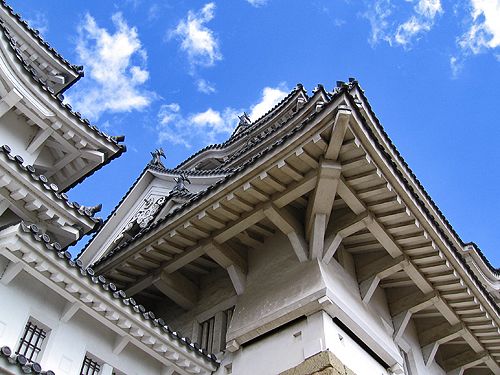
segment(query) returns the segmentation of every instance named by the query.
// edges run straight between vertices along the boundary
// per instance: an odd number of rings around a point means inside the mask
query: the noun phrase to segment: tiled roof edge
[[[148,169],[147,165],[124,195],[116,205],[104,221],[101,227],[93,233],[92,237],[88,241],[79,253],[77,254],[76,259],[78,259],[83,254],[90,244],[105,226],[114,215],[120,206],[128,196]]]
[[[413,197],[419,204],[422,209],[430,220],[435,226],[448,245],[473,281],[475,281],[497,313],[500,313],[500,306],[497,305],[494,299],[466,262],[461,253],[454,245],[445,233],[441,226],[430,212],[422,200],[404,176],[391,156],[385,149],[376,136],[373,131],[367,123],[362,115],[362,124],[365,129],[375,141],[378,148],[392,168],[394,173],[400,177]],[[376,120],[376,125],[384,136],[384,137],[397,156],[400,161],[408,171],[416,184],[433,206],[436,206],[416,176],[411,170],[399,152],[395,147],[375,115],[362,89],[356,81],[356,84],[360,90],[364,99],[368,106],[370,111]],[[453,229],[440,210],[435,207],[437,212],[448,226],[451,231],[457,238],[462,245],[464,243]],[[350,93],[347,93],[352,106],[357,109],[354,99]]]
[[[48,86],[37,76],[35,71],[29,65],[22,56],[17,47],[15,39],[10,33],[9,29],[1,19],[0,22],[0,26],[3,32],[2,33],[7,40],[10,49],[14,56],[19,60],[21,65],[35,83],[39,86],[41,90],[45,92],[50,99],[54,101],[72,117],[73,117],[89,129],[100,138],[106,142],[114,146],[119,148],[123,146],[111,136],[99,130],[95,125],[91,125],[90,121],[82,116],[79,112],[74,112],[70,104],[63,104],[64,97],[60,94],[56,95],[53,89]]]
[[[163,334],[168,334],[170,338],[177,340],[182,345],[202,358],[206,361],[211,362],[217,365],[219,364],[215,355],[210,353],[203,349],[196,343],[192,343],[190,339],[186,337],[182,337],[168,326],[162,318],[157,318],[154,312],[146,310],[144,306],[139,304],[131,297],[127,297],[126,293],[122,290],[118,290],[115,284],[108,282],[105,277],[101,275],[97,276],[92,268],[84,268],[80,260],[74,261],[67,248],[62,248],[60,244],[56,242],[51,242],[50,236],[45,233],[41,233],[38,227],[34,224],[28,224],[23,221],[19,223],[14,225],[19,225],[22,231],[31,236],[34,240],[43,244],[47,250],[56,252],[60,262],[65,262],[66,266],[78,269],[80,277],[89,279],[92,283],[100,285],[104,294],[107,292],[112,298],[121,300],[124,309],[128,306],[131,313],[141,316],[143,320],[147,320]]]
[[[468,244],[474,244],[480,255],[494,272],[498,272],[500,268],[496,268],[488,261],[486,257],[474,242],[470,242],[466,243],[464,242],[443,213],[434,201],[405,160],[388,135],[372,108],[362,89],[356,80],[355,83],[363,97],[364,100],[367,105],[369,110],[376,122],[376,124],[384,138],[384,139],[389,145],[403,166],[410,175],[418,187],[422,192],[433,208],[438,214],[441,219],[456,238],[462,247]],[[384,154],[386,153],[384,149]],[[388,155],[389,159],[390,155]]]
[[[22,173],[27,174],[34,183],[39,185],[41,189],[51,193],[58,201],[64,202],[67,207],[80,216],[90,219],[97,224],[101,222],[101,219],[95,218],[90,210],[76,202],[70,202],[68,196],[63,192],[59,192],[59,189],[57,185],[49,182],[47,178],[43,175],[37,175],[34,167],[30,165],[24,165],[24,159],[19,155],[13,156],[10,148],[7,144],[0,147],[0,153],[3,153],[9,161],[16,165],[18,169]]]
[[[230,174],[233,170],[233,168],[226,169],[222,168],[219,168],[207,170],[198,170],[186,169],[186,170],[174,168],[167,168],[162,166],[156,165],[149,163],[147,166],[148,169],[157,172],[168,174],[184,175],[193,176],[202,176],[221,175]]]
[[[222,149],[234,143],[238,140],[247,135],[249,131],[254,129],[257,127],[262,125],[267,122],[268,119],[265,119],[267,117],[273,112],[290,100],[296,93],[301,92],[305,93],[307,97],[307,95],[301,83],[299,83],[291,92],[271,109],[262,116],[252,124],[246,129],[236,135],[233,134],[230,138],[222,143],[218,144],[213,144],[206,146],[190,156],[175,167],[175,169],[180,169],[186,164],[194,158],[200,154],[208,150],[213,149]],[[267,121],[263,121],[264,119]]]
[[[168,214],[163,218],[155,222],[141,231],[135,236],[111,251],[93,264],[92,266],[95,267],[114,256],[128,246],[146,234],[150,232],[171,217],[185,209],[198,200],[206,195],[217,187],[223,184],[255,162],[261,157],[283,143],[289,138],[304,127],[326,108],[324,105],[319,112],[314,112],[307,118],[289,132],[285,134],[278,140],[255,155],[236,168],[224,178],[220,180],[201,191],[195,196]],[[330,98],[330,103],[337,96],[347,91],[348,87],[345,86]]]
[[[23,373],[29,373],[45,375],[56,375],[52,370],[43,371],[39,363],[37,362],[29,362],[25,356],[21,354],[14,354],[11,348],[7,346],[0,347],[0,358],[4,358],[6,360],[11,364],[20,368]]]
[[[495,276],[500,277],[500,268],[495,268],[490,262],[480,248],[475,242],[468,242],[463,245],[465,246],[472,246],[476,252],[490,270]]]
[[[37,29],[30,27],[27,21],[22,18],[20,14],[15,12],[13,8],[4,0],[0,0],[0,5],[25,29],[39,44],[41,46],[60,62],[80,77],[84,76],[83,70],[83,66],[72,64],[59,53],[46,41],[42,37],[40,33]]]

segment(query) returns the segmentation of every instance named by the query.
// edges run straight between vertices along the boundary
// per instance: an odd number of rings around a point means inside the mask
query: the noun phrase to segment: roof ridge
[[[205,170],[199,169],[180,169],[176,167],[174,168],[167,168],[163,166],[148,163],[146,167],[151,170],[158,172],[187,175],[196,176],[210,175],[225,174],[232,172],[233,168],[218,168]]]
[[[31,34],[34,39],[38,41],[38,43],[60,62],[64,65],[70,69],[80,77],[84,75],[83,70],[83,66],[72,64],[51,46],[41,35],[40,31],[30,26],[28,22],[22,18],[20,14],[15,12],[13,8],[4,0],[0,0],[0,5],[9,12],[26,31]]]
[[[250,130],[268,122],[263,119],[273,112],[280,106],[281,106],[286,102],[291,99],[292,96],[301,90],[305,93],[303,86],[299,83],[290,93],[272,108],[258,119],[252,123],[249,127],[240,133],[231,135],[229,139],[221,143],[211,144],[204,147],[190,156],[175,167],[177,169],[181,168],[187,163],[200,154],[208,150],[213,149],[221,149],[226,147],[234,143],[248,134]],[[263,121],[261,124],[257,124],[262,121]]]
[[[318,112],[314,112],[300,123],[273,143],[257,153],[241,165],[237,167],[230,173],[223,178],[199,192],[193,197],[178,207],[174,209],[162,218],[149,225],[149,226],[140,231],[133,237],[130,240],[126,241],[110,251],[98,260],[92,265],[94,267],[100,264],[107,259],[112,257],[126,247],[154,229],[160,224],[164,222],[171,217],[187,208],[191,204],[207,194],[230,179],[239,172],[255,162],[264,155],[285,142],[286,140],[299,131],[327,107],[323,106]]]

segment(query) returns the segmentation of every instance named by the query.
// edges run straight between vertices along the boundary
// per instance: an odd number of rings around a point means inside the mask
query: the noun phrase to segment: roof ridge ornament
[[[175,193],[175,191],[180,192],[189,192],[189,190],[187,188],[185,183],[191,184],[191,182],[184,174],[180,174],[179,176],[174,178],[174,180],[176,183],[176,184],[173,190]]]
[[[167,158],[166,157],[162,147],[159,148],[154,151],[152,153],[151,151],[152,159],[149,163],[149,165],[158,166],[165,168],[165,167],[161,159],[162,157],[165,158]]]
[[[251,124],[251,120],[249,116],[246,112],[242,112],[244,113],[240,116],[238,116],[239,120],[240,120],[238,126],[247,126]]]

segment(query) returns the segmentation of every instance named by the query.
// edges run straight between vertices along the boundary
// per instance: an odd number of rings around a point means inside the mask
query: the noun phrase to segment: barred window
[[[32,362],[36,361],[39,353],[41,352],[43,343],[47,335],[47,331],[30,321],[29,321],[26,326],[18,348],[16,353],[24,356],[28,361]]]
[[[201,338],[200,342],[201,348],[206,350],[210,353],[212,353],[213,347],[214,332],[215,324],[215,317],[213,317],[205,321],[200,324],[201,328]]]
[[[234,310],[234,306],[224,311],[224,318],[225,320],[223,325],[222,340],[222,346],[221,350],[225,350],[226,340],[226,335],[229,328],[229,326],[231,322]]]
[[[201,348],[206,350],[211,353],[216,353],[225,349],[226,341],[226,334],[233,315],[234,306],[218,313],[214,316],[200,323],[199,340]]]
[[[85,356],[80,373],[80,375],[95,375],[99,374],[100,370],[100,366],[96,361],[92,359],[87,356]]]

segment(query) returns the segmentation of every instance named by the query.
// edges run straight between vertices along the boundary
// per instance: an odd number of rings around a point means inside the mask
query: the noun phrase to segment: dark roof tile
[[[23,19],[20,14],[16,13],[12,7],[4,0],[0,0],[0,5],[16,20],[33,38],[55,58],[60,62],[79,76],[83,76],[83,66],[76,65],[72,64],[60,54],[46,41],[42,37],[38,30],[29,26],[28,22]]]
[[[54,251],[58,257],[60,262],[65,262],[67,267],[75,268],[79,270],[79,277],[86,278],[95,284],[99,284],[103,292],[109,294],[112,298],[120,300],[124,307],[128,306],[129,312],[140,315],[142,320],[146,320],[150,322],[153,327],[159,327],[159,321],[154,313],[148,310],[143,305],[136,305],[132,298],[128,298],[123,290],[116,290],[116,286],[112,283],[108,282],[105,277],[101,275],[97,276],[92,268],[82,268],[81,262],[71,260],[71,254],[65,248],[61,249],[55,243],[51,241],[48,235],[41,233],[36,225],[26,223],[22,221],[19,225],[24,233],[28,234],[36,241],[43,242],[47,251]],[[187,348],[191,345],[187,344],[186,338],[181,337],[171,330],[167,325],[163,325],[163,329],[169,332],[170,337],[175,337],[180,344]],[[200,350],[196,350],[196,354],[205,360],[217,364],[216,356],[212,354],[205,354]],[[47,236],[46,240],[42,237]]]

